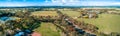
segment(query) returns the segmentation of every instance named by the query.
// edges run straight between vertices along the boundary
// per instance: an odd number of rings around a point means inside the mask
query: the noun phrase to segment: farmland
[[[49,23],[41,23],[40,27],[39,27],[33,31],[40,33],[42,36],[60,36],[60,30],[57,30],[55,25],[54,27],[54,24],[50,23]]]
[[[42,16],[55,16],[59,15],[55,12],[57,11],[35,11],[34,13],[33,11],[31,15]]]
[[[93,24],[94,25],[98,27],[100,29],[97,31],[103,32],[108,34],[108,33],[112,32],[116,32],[120,33],[119,29],[120,30],[119,26],[120,24],[120,18],[119,20],[120,16],[120,15],[108,14],[99,14],[99,18],[93,19],[95,18],[90,19],[82,18],[77,18],[77,21],[81,21],[81,20],[86,22],[87,23]],[[75,18],[73,17],[78,17],[80,14],[78,12],[74,11],[62,11],[62,13],[67,14],[72,17]]]
[[[88,8],[90,9],[76,8],[56,8],[52,10],[50,9],[40,8],[34,9],[36,8],[29,9],[29,8],[25,10],[24,9],[12,9],[6,10],[8,9],[4,10],[1,10],[2,15],[1,13],[0,17],[1,16],[0,20],[1,18],[1,22],[5,22],[0,24],[2,25],[0,26],[1,30],[1,34],[2,33],[6,35],[17,35],[22,32],[19,31],[21,31],[25,33],[19,35],[31,35],[35,33],[39,34],[37,35],[46,36],[100,36],[98,35],[103,36],[101,35],[108,36],[115,36],[120,35],[119,32],[120,34],[119,28],[120,18],[119,20],[120,16],[119,9],[118,11],[114,9],[92,9]],[[19,19],[12,20],[8,20],[9,19],[8,17],[15,17]],[[13,32],[8,34],[4,33],[4,29],[5,30],[6,30],[8,29],[10,30],[6,31],[5,32],[9,33],[7,32],[12,30]],[[15,12],[17,11],[15,10],[19,11],[17,10],[21,10],[21,12]],[[12,25],[6,25],[8,24],[14,24]],[[9,21],[5,21],[4,21],[5,20]],[[8,26],[6,27],[3,26]]]
[[[81,16],[80,15],[80,13],[76,11],[60,11],[64,14],[68,14],[68,16],[75,17]]]

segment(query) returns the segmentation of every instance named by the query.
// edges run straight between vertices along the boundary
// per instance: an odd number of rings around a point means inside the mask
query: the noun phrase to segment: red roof
[[[35,36],[41,36],[41,34],[39,33],[34,32],[30,35]]]

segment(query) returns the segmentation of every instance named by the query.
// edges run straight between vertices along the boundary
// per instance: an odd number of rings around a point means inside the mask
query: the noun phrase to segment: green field
[[[100,13],[99,18],[95,19],[87,19],[81,18],[77,18],[78,21],[84,20],[86,23],[89,23],[94,25],[98,27],[99,27],[99,31],[101,32],[108,33],[112,32],[116,32],[120,33],[120,15],[108,14],[101,14]],[[61,13],[67,14],[72,17],[77,16],[79,16],[79,13],[78,12],[70,11],[64,11]],[[69,12],[70,12],[70,13],[69,14]]]
[[[42,36],[60,36],[60,30],[56,30],[56,26],[54,24],[50,23],[41,23],[40,27],[39,27],[33,31],[40,33]]]
[[[60,11],[64,14],[68,14],[68,16],[75,17],[81,16],[80,15],[80,13],[76,11]]]
[[[59,15],[55,12],[57,11],[35,11],[34,13],[33,11],[31,15],[40,16],[49,16],[47,15],[52,16],[57,16]]]

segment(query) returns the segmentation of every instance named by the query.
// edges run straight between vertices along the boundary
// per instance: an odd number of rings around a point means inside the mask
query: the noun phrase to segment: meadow
[[[107,34],[111,32],[116,32],[120,33],[120,27],[119,29],[120,25],[120,15],[110,14],[99,14],[99,17],[95,19],[94,18],[90,19],[82,18],[77,18],[76,20],[81,21],[83,21],[81,20],[86,21],[84,22],[92,24],[98,27],[100,29],[97,31],[103,32]],[[70,16],[74,18],[75,17],[81,16],[80,15],[80,13],[75,11],[62,11],[62,13],[67,14],[69,15],[67,16]]]
[[[40,26],[41,27],[39,27],[33,31],[40,33],[42,36],[60,36],[60,30],[57,30],[55,25],[51,23],[46,23],[42,22]]]
[[[34,31],[39,33],[43,36],[60,36],[60,30],[56,29],[57,28],[54,24],[45,22],[43,22],[39,25],[41,26],[34,30]],[[40,16],[57,16],[59,15],[55,12],[57,11],[35,11],[34,13],[33,11],[31,15]]]
[[[57,11],[35,11],[34,13],[33,11],[31,15],[42,16],[55,16],[59,15],[55,12]]]

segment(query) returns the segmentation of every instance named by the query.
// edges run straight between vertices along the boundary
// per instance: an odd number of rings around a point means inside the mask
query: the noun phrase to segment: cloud
[[[78,0],[51,0],[51,3],[50,1],[46,1],[46,3],[43,3],[44,6],[47,5],[45,6],[49,5],[52,6],[50,5],[61,6],[69,6],[67,5],[72,6],[75,4],[81,2]]]
[[[116,1],[107,1],[109,0],[105,1],[106,0],[102,1],[98,0],[95,1],[91,0],[92,1],[88,0],[44,0],[44,2],[42,2],[39,0],[40,1],[27,2],[28,0],[26,0],[23,2],[0,2],[0,6],[120,6],[120,2]],[[25,2],[25,1],[26,1],[26,2]]]
[[[87,1],[79,0],[52,0],[51,4],[50,2],[48,3],[44,3],[47,5],[45,6],[50,5],[56,5],[60,6],[58,5],[63,6],[111,6],[112,4],[112,6],[115,5],[120,5],[120,3],[118,3],[110,1],[104,1],[106,0],[102,1],[98,0],[94,1],[92,1],[88,0],[90,1],[86,0]],[[114,3],[115,4],[113,4],[113,3]]]
[[[8,6],[12,7],[17,6],[32,6],[36,4],[29,3],[25,2],[27,3],[23,2],[25,3],[15,2],[10,3],[12,2],[6,2],[4,3],[0,3],[0,6]]]
[[[110,4],[116,5],[120,5],[120,2],[114,2],[116,3],[112,3]]]
[[[95,1],[97,2],[82,2],[81,5],[86,6],[120,6],[120,2],[101,2]]]

